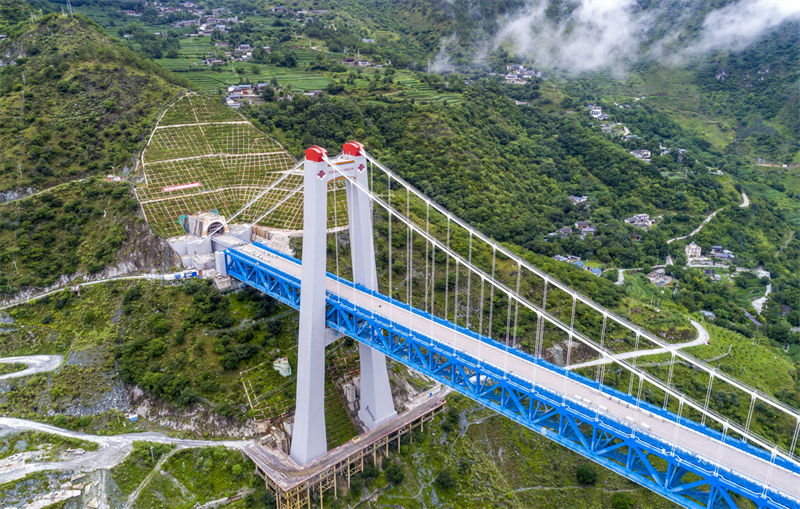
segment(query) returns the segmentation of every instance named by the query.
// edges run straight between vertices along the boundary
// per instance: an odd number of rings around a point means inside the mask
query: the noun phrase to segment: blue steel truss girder
[[[761,485],[678,448],[659,438],[651,436],[552,391],[543,388],[437,341],[414,332],[386,318],[329,293],[327,297],[326,319],[328,327],[373,347],[397,361],[428,376],[495,411],[685,507],[694,508],[736,508],[735,496],[743,497],[764,508],[800,508],[797,501],[783,494],[765,490]],[[252,257],[234,250],[228,250],[226,260],[228,274],[295,308],[299,308],[299,280]],[[438,323],[447,324],[439,318]]]

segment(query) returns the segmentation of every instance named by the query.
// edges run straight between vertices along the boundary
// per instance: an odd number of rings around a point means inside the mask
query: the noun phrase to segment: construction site
[[[154,229],[166,238],[186,269],[192,269],[224,291],[235,290],[243,285],[227,274],[225,250],[257,243],[289,256],[296,256],[303,234],[303,168],[285,149],[256,129],[244,117],[209,98],[189,93],[174,102],[161,116],[141,157],[142,181],[136,190],[145,218]],[[280,508],[309,507],[350,488],[351,476],[364,470],[365,465],[377,465],[415,429],[421,430],[444,407],[444,396],[450,391],[404,369],[389,372],[391,380],[391,405],[398,412],[372,427],[359,418],[361,401],[358,345],[353,339],[336,334],[326,338],[324,390],[325,438],[327,453],[303,465],[290,455],[295,421],[298,358],[294,352],[239,372],[241,383],[259,439],[244,450]],[[327,212],[325,232],[337,245],[348,226],[346,193],[343,179],[334,179],[326,185]],[[338,250],[332,263],[339,264]]]

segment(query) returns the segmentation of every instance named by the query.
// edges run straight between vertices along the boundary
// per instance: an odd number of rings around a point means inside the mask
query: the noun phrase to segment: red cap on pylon
[[[358,156],[363,155],[364,145],[357,141],[349,141],[343,145],[343,154],[351,156]]]
[[[305,158],[310,161],[315,162],[322,162],[323,158],[327,156],[327,151],[323,148],[315,145],[308,147],[305,151]]]

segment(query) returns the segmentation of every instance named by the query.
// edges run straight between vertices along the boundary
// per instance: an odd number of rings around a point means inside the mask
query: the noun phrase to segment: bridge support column
[[[327,185],[327,163],[323,160],[327,153],[323,148],[313,146],[307,149],[304,167],[304,221],[300,307],[299,316],[297,382],[295,421],[293,429],[290,456],[300,465],[304,465],[327,453],[324,401],[326,326],[326,292],[325,287],[326,277]]]
[[[348,208],[350,240],[354,282],[373,290],[378,290],[378,283],[375,260],[372,223],[372,212],[369,198],[348,180],[346,187]],[[359,418],[370,429],[396,415],[389,382],[385,355],[366,345],[359,342],[360,372],[360,403]],[[343,153],[354,158],[355,179],[363,188],[368,188],[367,162],[363,150],[363,145],[357,142],[348,142],[343,147]]]

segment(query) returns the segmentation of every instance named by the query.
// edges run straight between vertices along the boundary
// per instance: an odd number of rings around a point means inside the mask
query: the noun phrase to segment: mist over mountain
[[[800,3],[789,0],[740,0],[705,2],[689,0],[528,0],[523,5],[509,10],[491,23],[498,28],[485,39],[474,43],[470,51],[471,58],[462,53],[461,63],[481,66],[486,64],[487,55],[499,51],[508,53],[542,68],[571,75],[599,71],[622,75],[633,65],[643,61],[654,61],[671,65],[680,65],[714,51],[740,51],[776,30],[787,31],[800,31]],[[455,31],[452,37],[441,39],[439,49],[432,64],[433,71],[452,70],[457,39]]]

